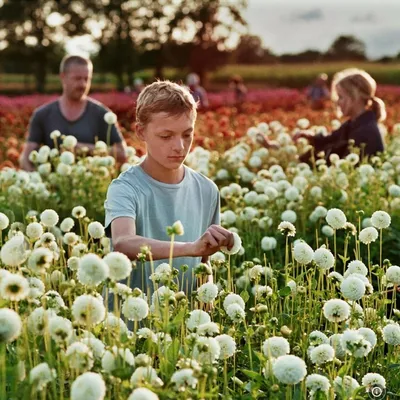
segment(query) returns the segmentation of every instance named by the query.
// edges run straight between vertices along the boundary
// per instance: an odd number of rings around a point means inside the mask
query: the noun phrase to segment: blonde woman
[[[361,158],[366,156],[370,156],[384,151],[384,143],[378,125],[378,121],[383,121],[386,117],[385,105],[381,99],[375,96],[376,90],[376,82],[366,71],[358,69],[352,68],[340,72],[335,75],[332,82],[332,100],[337,104],[339,113],[349,119],[338,129],[327,136],[319,135],[313,135],[308,131],[304,131],[299,133],[294,136],[295,141],[301,138],[306,138],[314,148],[314,155],[324,150],[327,161],[330,154],[334,153],[338,154],[341,158],[346,156],[349,152],[349,140],[353,140],[355,145],[361,149],[360,154]],[[301,161],[309,161],[313,152],[309,151],[300,157]]]

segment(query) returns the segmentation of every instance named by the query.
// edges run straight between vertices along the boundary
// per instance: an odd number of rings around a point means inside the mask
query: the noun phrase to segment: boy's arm
[[[135,219],[128,217],[119,217],[112,221],[111,226],[111,233],[114,250],[125,254],[131,259],[136,259],[143,246],[149,246],[153,260],[168,259],[170,254],[170,242],[157,240],[140,236],[136,234]],[[173,257],[206,257],[218,251],[223,246],[232,247],[234,243],[233,234],[227,230],[217,225],[211,225],[201,237],[194,242],[175,242],[173,249]]]

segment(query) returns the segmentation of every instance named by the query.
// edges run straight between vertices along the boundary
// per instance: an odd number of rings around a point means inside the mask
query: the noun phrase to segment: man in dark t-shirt
[[[91,61],[79,56],[65,56],[60,65],[60,76],[63,88],[63,94],[56,100],[42,106],[35,110],[30,121],[28,138],[20,159],[20,167],[31,172],[35,168],[29,159],[29,154],[43,145],[54,147],[56,141],[52,137],[51,132],[58,131],[64,136],[71,135],[77,138],[78,143],[75,149],[77,152],[85,151],[90,154],[94,151],[96,140],[102,140],[110,146],[110,154],[116,158],[117,162],[122,163],[126,161],[125,142],[116,124],[112,123],[109,131],[109,124],[105,121],[104,117],[110,110],[99,102],[87,96],[90,88],[93,67]]]

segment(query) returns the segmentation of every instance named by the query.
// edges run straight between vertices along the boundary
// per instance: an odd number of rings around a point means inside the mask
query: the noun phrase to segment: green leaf
[[[285,287],[279,290],[279,295],[282,297],[286,297],[290,295],[291,293],[291,288],[289,286],[285,286]]]
[[[242,297],[242,299],[243,299],[245,303],[249,300],[249,296],[250,297],[248,292],[244,290],[240,293],[240,297]]]

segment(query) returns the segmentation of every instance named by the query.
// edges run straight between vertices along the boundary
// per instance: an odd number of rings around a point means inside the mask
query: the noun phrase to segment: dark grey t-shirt
[[[54,142],[50,137],[50,133],[58,129],[62,135],[71,135],[77,138],[78,142],[95,144],[96,138],[107,143],[107,137],[108,125],[104,120],[104,115],[110,110],[94,99],[88,98],[85,110],[81,116],[76,121],[70,121],[65,118],[61,111],[58,100],[52,102],[44,105],[35,110],[30,120],[28,141],[47,145],[52,149],[54,146]],[[123,140],[121,133],[114,123],[110,133],[110,144],[119,143]]]

